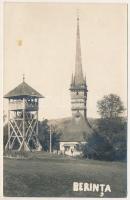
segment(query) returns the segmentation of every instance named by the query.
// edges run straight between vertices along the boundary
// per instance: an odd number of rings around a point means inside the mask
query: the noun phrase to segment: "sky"
[[[4,95],[22,82],[23,73],[25,76],[25,81],[32,87],[42,94],[46,98],[40,99],[39,112],[39,118],[56,119],[71,116],[70,91],[71,76],[75,69],[76,34],[76,15],[77,9],[79,10],[80,24],[80,33],[82,60],[83,71],[87,81],[88,89],[87,112],[88,117],[99,117],[97,110],[97,101],[101,99],[105,95],[112,93],[119,95],[126,108],[127,105],[127,4],[100,4],[83,3],[85,4],[58,3],[4,3]],[[7,101],[5,98],[4,103],[4,109],[7,113]]]

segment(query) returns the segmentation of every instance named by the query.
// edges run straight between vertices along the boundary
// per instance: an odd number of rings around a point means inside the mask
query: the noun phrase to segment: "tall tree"
[[[60,131],[56,125],[53,125],[52,128],[52,151],[55,150],[57,150],[58,152],[59,148],[60,138],[62,134],[61,129]]]
[[[39,123],[39,130],[38,137],[39,135],[39,140],[42,146],[42,148],[44,151],[48,151],[49,149],[49,129],[48,120],[46,119],[40,122]]]
[[[41,144],[44,151],[49,151],[50,145],[50,126],[47,119],[44,120],[40,122],[39,123],[39,140]],[[53,150],[57,150],[59,149],[59,145],[60,137],[62,133],[61,132],[56,126],[52,125],[51,126],[51,138],[52,152]]]
[[[102,99],[97,102],[98,112],[100,114],[101,118],[106,118],[111,119],[119,117],[124,111],[125,109],[123,104],[119,96],[115,94],[108,94],[110,95],[106,95],[102,98],[104,99]]]
[[[103,99],[97,102],[98,111],[101,117],[101,118],[96,120],[96,131],[92,134],[86,139],[87,142],[83,149],[83,155],[86,157],[94,159],[107,160],[126,160],[127,150],[127,121],[125,117],[120,117],[120,115],[125,111],[124,106],[119,96],[118,96],[114,94],[109,94],[111,95],[104,96]]]

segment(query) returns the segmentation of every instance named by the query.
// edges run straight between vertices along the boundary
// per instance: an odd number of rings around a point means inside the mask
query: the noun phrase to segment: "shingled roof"
[[[43,96],[38,92],[30,86],[24,81],[15,88],[9,92],[5,95],[4,94],[4,98],[15,98],[29,96],[40,98],[43,98]]]
[[[62,142],[84,142],[86,137],[92,134],[93,132],[93,130],[90,125],[88,121],[89,120],[87,120],[83,118],[78,119],[74,118],[71,118],[71,120],[67,122],[64,126],[62,130],[62,134],[60,140]]]

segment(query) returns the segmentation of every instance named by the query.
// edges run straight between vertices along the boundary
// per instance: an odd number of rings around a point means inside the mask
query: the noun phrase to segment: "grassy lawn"
[[[76,192],[72,191],[73,182],[83,182],[105,184],[110,184],[112,192],[106,192],[104,197],[126,197],[126,163],[114,162],[95,161],[89,160],[72,159],[64,157],[47,155],[48,154],[38,153],[25,160],[12,159],[4,158],[4,196],[14,196],[29,197],[33,196],[34,197],[99,197],[99,193],[95,192]]]

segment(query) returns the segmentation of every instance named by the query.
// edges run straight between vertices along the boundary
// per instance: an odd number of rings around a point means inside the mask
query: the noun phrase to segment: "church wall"
[[[82,152],[79,148],[79,151],[76,147],[77,145],[81,146],[79,145],[84,144],[87,142],[60,142],[60,152],[65,155],[72,156],[77,156],[82,154]]]

